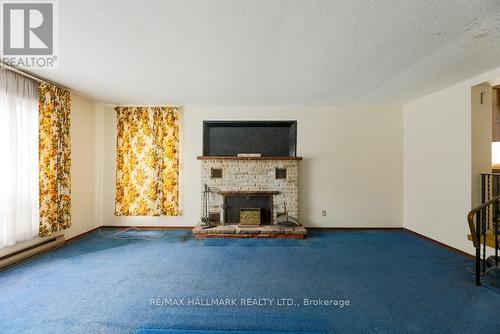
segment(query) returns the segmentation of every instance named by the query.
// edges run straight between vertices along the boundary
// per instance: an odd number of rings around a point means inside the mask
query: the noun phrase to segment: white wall
[[[471,95],[471,87],[486,81],[500,77],[500,68],[442,90],[405,105],[404,112],[404,227],[467,252],[473,252],[472,244],[467,239],[468,229],[466,221],[467,212],[471,209],[472,176]]]
[[[73,92],[71,92],[72,105],[71,110],[71,122],[70,126],[71,142],[71,177],[72,187],[71,202],[72,226],[65,231],[65,238],[68,239],[88,231],[98,226],[94,216],[95,212],[94,198],[96,189],[95,184],[95,178],[96,130],[96,122],[95,103],[92,102]]]
[[[183,226],[193,226],[199,222],[201,199],[200,162],[195,158],[202,153],[202,120],[298,120],[298,154],[305,159],[300,162],[299,185],[299,217],[307,226],[328,227],[402,227],[402,108],[326,107],[209,107],[188,106],[182,109],[181,160],[181,195],[182,215],[178,217],[114,217],[116,115],[112,107],[106,106],[103,111],[102,144],[102,197],[96,200],[102,204],[102,225]],[[327,211],[327,217],[320,216],[323,209]]]

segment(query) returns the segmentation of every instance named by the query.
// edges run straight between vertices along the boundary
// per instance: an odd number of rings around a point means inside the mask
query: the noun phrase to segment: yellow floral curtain
[[[117,163],[115,209],[115,216],[157,216],[164,215],[175,216],[179,214],[179,191],[178,187],[179,169],[179,122],[178,109],[174,107],[116,107],[117,117]]]
[[[49,84],[41,84],[39,88],[39,158],[40,224],[39,228],[40,236],[44,236],[56,231],[70,227],[71,223],[71,180],[70,176],[71,162],[70,123],[71,96],[68,90]]]

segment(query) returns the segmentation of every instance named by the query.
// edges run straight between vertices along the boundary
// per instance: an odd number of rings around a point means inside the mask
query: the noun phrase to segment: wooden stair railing
[[[481,263],[482,261],[482,270],[484,274],[486,271],[486,246],[490,238],[490,244],[494,242],[495,254],[495,265],[498,266],[498,251],[499,247],[498,232],[498,221],[496,206],[500,200],[500,195],[494,197],[477,207],[473,209],[468,213],[467,218],[468,223],[471,234],[469,238],[473,243],[476,250],[475,261],[475,281],[476,285],[480,285]],[[487,217],[490,217],[490,206],[493,207],[493,212],[495,212],[492,219],[493,231],[487,237]],[[483,247],[483,258],[481,261],[481,244]]]

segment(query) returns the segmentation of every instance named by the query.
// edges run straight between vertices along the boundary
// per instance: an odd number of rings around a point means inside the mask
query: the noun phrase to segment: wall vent
[[[212,168],[211,171],[211,178],[222,178],[222,169],[218,168]]]
[[[286,168],[276,168],[275,173],[275,178],[278,179],[286,179],[287,177],[287,172]]]

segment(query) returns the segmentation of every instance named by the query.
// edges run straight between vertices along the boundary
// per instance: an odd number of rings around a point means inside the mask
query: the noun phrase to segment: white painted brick
[[[285,203],[290,215],[298,218],[298,161],[262,160],[252,160],[248,161],[240,160],[202,160],[202,165],[201,182],[210,186],[214,192],[210,197],[210,201],[209,206],[211,211],[224,212],[220,207],[223,203],[223,196],[215,193],[218,191],[250,191],[255,190],[280,191],[281,193],[273,197],[274,214],[283,211],[283,204]],[[275,179],[275,168],[287,168],[287,179]],[[222,169],[222,178],[211,179],[211,168],[218,168]]]

